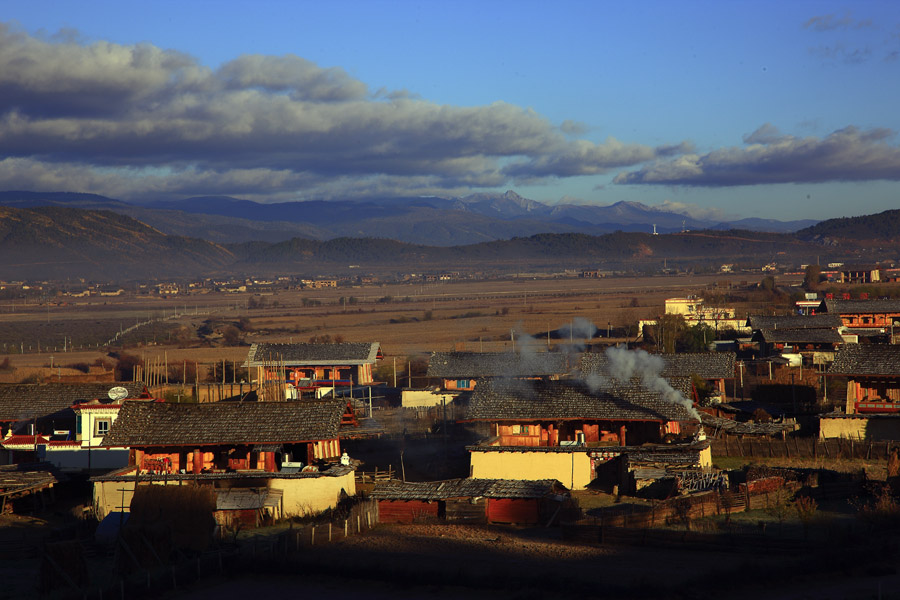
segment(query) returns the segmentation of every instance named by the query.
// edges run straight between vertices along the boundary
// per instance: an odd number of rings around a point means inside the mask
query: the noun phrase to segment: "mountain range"
[[[603,208],[616,213],[616,232],[596,234],[567,230],[561,219],[543,222],[543,215],[566,213],[571,221],[582,225],[599,214],[594,207],[548,207],[511,193],[496,196],[482,195],[453,200],[419,199],[411,203],[392,198],[363,203],[292,203],[264,205],[227,198],[196,197],[178,205],[139,206],[91,194],[0,192],[0,279],[89,279],[100,281],[190,277],[288,274],[312,277],[369,272],[387,274],[449,270],[502,274],[513,272],[597,269],[653,273],[664,267],[715,270],[724,262],[754,269],[771,261],[795,267],[805,262],[869,262],[894,258],[900,251],[900,209],[866,216],[824,221],[791,233],[752,231],[745,229],[696,228],[685,217],[626,202]],[[417,235],[455,236],[466,223],[474,243],[417,243],[393,238],[389,233],[421,229]],[[675,233],[648,234],[644,219],[649,214],[659,230],[677,224]],[[501,225],[508,228],[509,239],[497,239]],[[522,222],[540,231],[522,235]],[[629,223],[640,231],[625,231]]]
[[[770,232],[791,232],[813,225],[815,220],[787,221],[752,219],[724,222],[697,219],[685,214],[658,209],[635,202],[620,202],[607,206],[565,204],[549,205],[524,198],[512,191],[501,194],[478,194],[456,198],[423,197],[413,198],[374,198],[363,201],[308,201],[264,204],[225,196],[204,196],[175,201],[159,201],[139,205],[92,194],[0,191],[0,206],[27,208],[52,205],[97,210],[106,210],[130,216],[167,234],[196,237],[219,243],[236,243],[252,241],[283,241],[297,237],[315,240],[326,240],[341,237],[377,237],[415,244],[450,246],[508,239],[544,233],[578,233],[597,235],[619,231],[631,231],[668,233],[691,229],[741,229]]]

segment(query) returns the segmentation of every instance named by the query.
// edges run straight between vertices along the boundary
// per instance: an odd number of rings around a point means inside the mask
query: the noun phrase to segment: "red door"
[[[539,523],[539,516],[538,503],[536,499],[492,499],[488,499],[487,513],[489,522],[500,523],[535,524]]]

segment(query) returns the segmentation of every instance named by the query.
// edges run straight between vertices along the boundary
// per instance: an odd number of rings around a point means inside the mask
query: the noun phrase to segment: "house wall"
[[[98,434],[97,427],[97,421],[100,420],[107,422],[107,427],[111,427],[117,418],[120,406],[116,404],[114,407],[106,408],[95,408],[76,410],[76,440],[81,441],[83,446],[99,446],[102,442],[104,434]]]
[[[889,416],[885,417],[871,416],[870,417],[848,418],[820,418],[820,438],[844,438],[867,441],[877,441],[900,440],[900,418]]]
[[[39,445],[37,453],[38,460],[49,462],[63,471],[100,470],[112,470],[127,466],[129,462],[129,450],[120,448],[93,448],[89,449],[75,448],[56,448],[46,445]]]
[[[269,480],[268,489],[282,490],[283,517],[302,516],[318,513],[337,506],[342,491],[351,496],[356,495],[355,480],[355,474],[352,470],[345,475],[337,477],[325,476],[314,478],[283,479],[279,478]]]
[[[865,439],[866,428],[867,420],[863,418],[821,418],[819,428],[819,437],[823,439],[828,438],[842,438]]]
[[[456,398],[456,394],[439,393],[429,390],[402,390],[401,395],[401,406],[404,408],[417,408],[441,406],[442,402],[449,404]]]
[[[608,423],[605,429],[601,429],[599,424],[593,424],[567,423],[560,428],[556,428],[551,425],[545,427],[538,423],[525,423],[516,424],[496,424],[494,434],[500,438],[498,445],[505,446],[523,446],[527,447],[544,446],[559,446],[561,441],[582,441],[588,444],[614,439],[618,441],[618,435]]]
[[[424,518],[438,519],[440,512],[440,502],[436,501],[431,502],[425,501],[380,500],[378,504],[379,523],[411,523]],[[481,514],[483,514],[484,508],[480,507]]]
[[[283,517],[300,516],[317,513],[337,506],[342,490],[351,496],[356,495],[354,471],[350,471],[345,475],[336,477],[326,476],[311,478],[282,479],[276,478],[268,480],[267,488],[282,491]],[[93,486],[93,502],[97,518],[101,519],[111,512],[123,507],[130,507],[134,492],[135,481],[96,481]],[[140,485],[183,485],[187,482],[171,479],[167,481],[140,482]]]
[[[340,444],[338,439],[331,440],[322,440],[308,445],[312,451],[312,455],[307,457],[307,462],[310,463],[315,459],[323,459],[339,457],[341,456]]]
[[[471,465],[471,477],[481,479],[519,479],[528,480],[557,479],[570,489],[584,489],[592,480],[591,460],[587,452],[480,452],[476,450],[470,453]]]
[[[868,313],[860,312],[858,313],[844,313],[840,314],[843,325],[849,327],[883,327],[890,328],[893,322],[900,321],[900,313],[896,312],[876,313]]]
[[[475,384],[475,378],[461,378],[459,379],[443,379],[443,385],[445,390],[466,391],[470,391],[474,390]]]

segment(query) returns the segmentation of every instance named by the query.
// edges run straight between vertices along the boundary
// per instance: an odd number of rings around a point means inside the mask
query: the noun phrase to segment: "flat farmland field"
[[[234,293],[213,293],[164,297],[131,295],[27,305],[5,301],[0,307],[0,349],[14,366],[42,366],[48,362],[47,353],[56,353],[58,364],[89,362],[107,356],[106,341],[126,329],[114,346],[124,343],[125,351],[147,357],[165,355],[169,361],[194,360],[204,363],[244,360],[248,344],[255,342],[304,342],[312,340],[380,341],[386,357],[405,357],[437,350],[502,351],[522,343],[524,334],[534,337],[529,343],[553,346],[571,341],[566,337],[546,336],[578,318],[592,322],[598,329],[597,338],[624,339],[626,330],[640,319],[653,318],[662,313],[665,298],[695,294],[701,296],[713,285],[737,284],[747,277],[701,276],[523,279],[408,284]],[[221,329],[231,324],[242,324],[241,345],[227,347],[222,340]],[[200,338],[197,334],[207,320],[207,333]]]

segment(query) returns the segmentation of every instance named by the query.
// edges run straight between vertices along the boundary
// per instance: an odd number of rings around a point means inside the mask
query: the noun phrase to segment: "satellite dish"
[[[108,391],[108,395],[111,400],[115,401],[123,399],[127,397],[129,392],[125,387],[118,386],[112,388]]]

